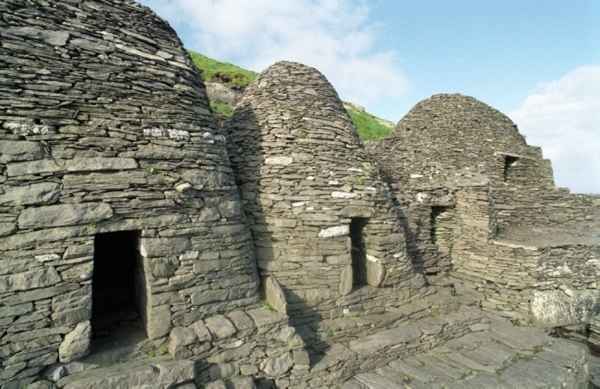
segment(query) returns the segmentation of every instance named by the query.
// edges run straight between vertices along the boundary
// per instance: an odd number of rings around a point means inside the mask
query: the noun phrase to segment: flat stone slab
[[[132,388],[136,387],[161,388],[173,387],[179,384],[190,382],[194,379],[194,362],[185,360],[175,361],[164,359],[157,359],[153,361],[138,361],[118,364],[110,367],[88,370],[61,379],[56,384],[59,388],[70,389],[94,389],[117,388]]]
[[[600,373],[600,365],[598,358],[590,357],[588,349],[583,345],[567,340],[549,337],[540,329],[516,327],[509,322],[501,319],[492,319],[491,328],[485,332],[471,333],[460,338],[451,340],[444,345],[428,352],[395,360],[382,367],[357,375],[342,385],[342,389],[368,389],[471,388],[586,388],[591,379],[599,379],[593,375]]]

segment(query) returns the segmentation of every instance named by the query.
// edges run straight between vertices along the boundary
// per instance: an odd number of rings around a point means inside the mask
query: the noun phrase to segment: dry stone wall
[[[323,75],[313,68],[290,62],[281,62],[270,67],[248,88],[227,125],[231,138],[230,153],[255,243],[258,266],[263,276],[273,275],[284,289],[291,317],[296,319],[318,315],[340,315],[344,309],[374,310],[404,299],[423,284],[423,279],[414,270],[406,251],[403,228],[399,222],[388,189],[380,177],[377,168],[368,158],[336,92]],[[375,299],[385,293],[387,302]],[[388,293],[396,288],[398,293]]]
[[[203,84],[174,31],[151,11],[131,1],[108,0],[90,1],[33,1],[7,0],[0,2],[0,280],[0,384],[4,388],[19,387],[52,363],[78,358],[89,351],[94,262],[94,235],[117,231],[137,231],[139,239],[137,250],[143,264],[142,283],[146,333],[152,339],[167,337],[171,327],[186,326],[206,316],[257,302],[257,279],[249,232],[243,223],[240,201],[226,152],[225,137],[214,126]],[[118,261],[113,271],[120,272]]]
[[[555,188],[550,162],[543,158],[541,149],[528,145],[508,117],[475,99],[460,95],[436,95],[419,103],[399,122],[395,132],[381,143],[369,145],[369,151],[379,162],[384,174],[392,187],[398,203],[408,214],[409,247],[428,274],[450,269],[451,275],[483,296],[483,306],[511,317],[536,321],[539,325],[554,326],[587,323],[600,311],[597,280],[600,276],[600,270],[596,265],[600,240],[594,232],[600,224],[598,197],[570,194],[567,190]]]

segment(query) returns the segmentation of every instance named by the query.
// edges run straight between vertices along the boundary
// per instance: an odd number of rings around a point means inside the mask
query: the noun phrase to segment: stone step
[[[121,363],[108,367],[86,370],[63,378],[56,383],[57,387],[65,389],[103,389],[107,388],[116,389],[141,388],[169,388],[193,382],[195,371],[194,362],[186,360],[173,361],[166,358],[157,358],[155,359]]]
[[[400,358],[364,373],[358,374],[342,385],[342,389],[362,389],[479,388],[586,388],[590,380],[588,372],[589,352],[585,346],[568,340],[552,338],[539,329],[516,327],[506,320],[491,317],[489,330],[471,333],[456,339],[450,340],[443,345],[425,353]]]

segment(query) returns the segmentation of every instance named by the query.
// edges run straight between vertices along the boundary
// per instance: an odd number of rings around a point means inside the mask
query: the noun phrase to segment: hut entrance
[[[353,283],[354,287],[359,287],[367,285],[367,264],[366,247],[364,239],[364,229],[368,222],[368,219],[364,218],[352,218],[350,226],[351,248],[353,275]]]
[[[136,333],[136,337],[145,336],[143,321],[145,314],[146,291],[142,258],[138,251],[140,235],[140,231],[122,231],[95,235],[94,244],[94,268],[92,288],[92,325],[94,342],[104,342],[105,340],[123,342],[132,332]]]
[[[431,210],[431,241],[437,248],[440,253],[445,254],[449,254],[452,246],[453,240],[455,222],[454,213],[455,215],[454,208],[447,206],[433,206]]]

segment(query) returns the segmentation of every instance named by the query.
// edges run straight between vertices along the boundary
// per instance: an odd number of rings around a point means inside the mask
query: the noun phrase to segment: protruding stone
[[[380,286],[384,280],[385,276],[385,267],[383,263],[379,262],[371,261],[367,261],[366,266],[366,270],[367,270],[366,274],[367,284],[376,287]]]
[[[264,279],[263,284],[265,300],[267,304],[278,312],[285,314],[287,311],[287,303],[284,292],[280,285],[277,281],[274,276],[269,276]]]
[[[343,268],[340,277],[339,292],[341,296],[349,294],[353,288],[353,281],[354,277],[353,272],[353,267],[350,265],[348,265]]]
[[[149,312],[146,331],[150,339],[157,339],[168,335],[171,329],[171,311],[169,305],[161,305],[153,307]]]
[[[569,295],[559,289],[554,291],[535,291],[531,303],[531,311],[535,319],[539,325],[551,327],[566,326],[588,322],[593,315],[600,311],[600,291],[592,290],[574,291]]]
[[[90,351],[91,329],[91,325],[89,321],[78,323],[74,330],[67,334],[64,339],[59,348],[59,358],[60,362],[65,363],[83,357]]]

